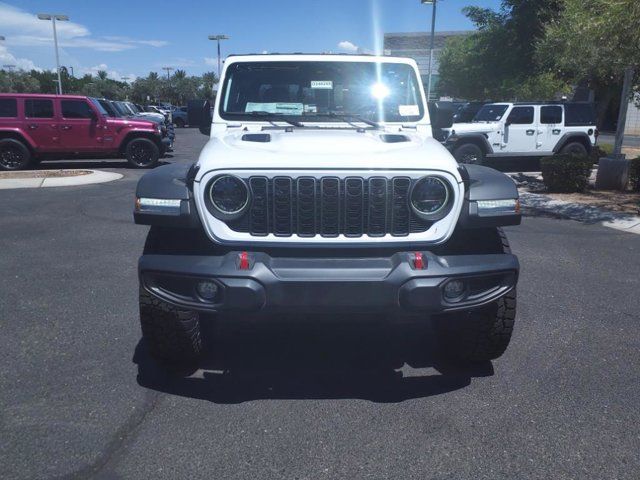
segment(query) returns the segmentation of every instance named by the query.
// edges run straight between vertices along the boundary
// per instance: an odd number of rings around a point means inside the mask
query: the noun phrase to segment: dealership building
[[[429,32],[404,32],[400,33],[385,33],[384,38],[384,55],[407,57],[415,59],[418,65],[424,86],[426,91],[428,82],[429,68],[429,53],[431,41],[431,36]],[[438,88],[439,66],[439,56],[449,38],[470,35],[474,31],[444,31],[442,32],[436,32],[434,38],[434,46],[432,66],[432,87],[431,96],[433,100],[439,98]]]

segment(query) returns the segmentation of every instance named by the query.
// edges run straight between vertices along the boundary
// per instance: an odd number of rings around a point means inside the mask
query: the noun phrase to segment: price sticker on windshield
[[[420,114],[418,105],[399,105],[399,112],[400,116],[417,116]]]
[[[314,89],[321,89],[332,90],[333,88],[333,81],[327,80],[323,81],[311,81],[311,88]]]

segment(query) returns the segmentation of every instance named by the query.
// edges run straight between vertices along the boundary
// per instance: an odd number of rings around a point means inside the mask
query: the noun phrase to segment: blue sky
[[[68,14],[71,21],[59,23],[61,64],[73,66],[76,75],[104,69],[114,78],[144,76],[150,71],[161,71],[162,66],[181,68],[193,75],[216,69],[215,43],[206,39],[209,34],[223,33],[232,37],[223,45],[223,53],[296,52],[350,52],[357,48],[373,52],[385,32],[422,31],[429,29],[431,7],[420,4],[419,0],[218,0],[202,1],[176,0],[169,2],[158,0],[111,0],[107,2],[72,0],[25,0],[4,2],[0,1],[0,35],[6,36],[6,41],[0,43],[0,64],[16,64],[20,68],[54,68],[51,22],[37,20],[35,15],[42,12]],[[500,0],[445,0],[438,4],[437,30],[464,30],[473,27],[460,12],[465,5],[476,5],[497,8]]]

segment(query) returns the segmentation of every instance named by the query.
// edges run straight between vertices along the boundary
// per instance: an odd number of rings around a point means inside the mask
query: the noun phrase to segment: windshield
[[[284,115],[289,119],[300,121],[344,122],[346,117],[356,117],[375,122],[416,122],[425,115],[422,97],[414,70],[410,65],[397,63],[350,62],[324,61],[294,61],[290,62],[258,62],[234,63],[227,70],[223,87],[220,114],[225,119],[236,119],[258,120],[252,112],[273,115]]]
[[[108,113],[103,107],[98,100],[94,98],[90,98],[91,101],[99,112],[103,115],[108,117]]]
[[[140,113],[136,105],[131,103],[126,103],[127,107],[135,114]]]
[[[473,119],[473,122],[488,122],[499,121],[507,110],[508,105],[484,105],[478,112]]]
[[[134,114],[134,113],[128,106],[125,102],[115,102],[115,104],[121,112],[122,114],[126,116],[130,116]]]

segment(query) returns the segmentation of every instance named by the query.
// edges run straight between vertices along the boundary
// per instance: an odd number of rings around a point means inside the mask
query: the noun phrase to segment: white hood
[[[251,132],[240,129],[228,130],[211,138],[200,154],[198,180],[208,171],[222,169],[277,169],[281,168],[292,169],[431,169],[457,173],[457,164],[449,152],[438,142],[432,138],[414,133],[402,132],[389,133],[382,130],[367,130],[361,133],[355,129],[320,129],[306,126],[307,129],[297,128],[287,132],[283,129],[265,130],[258,132]],[[243,136],[259,134],[270,135],[270,141],[265,143],[243,140]],[[404,135],[408,141],[394,143],[384,142],[382,135]]]

